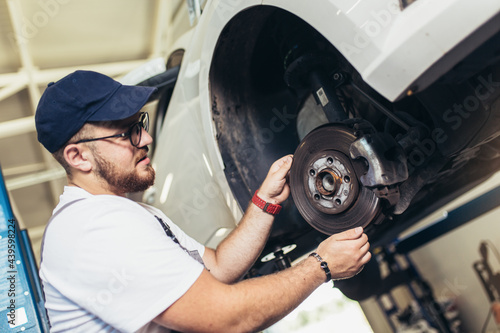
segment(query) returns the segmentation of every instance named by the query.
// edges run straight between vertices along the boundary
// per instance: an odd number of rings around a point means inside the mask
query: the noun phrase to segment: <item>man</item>
[[[158,209],[126,199],[126,193],[144,190],[153,184],[155,173],[146,154],[153,138],[147,133],[148,115],[140,111],[153,92],[154,88],[125,86],[97,72],[77,71],[55,83],[49,84],[40,101],[35,118],[39,140],[66,169],[68,183],[48,225],[44,237],[40,272],[52,331],[91,332],[152,332],[174,330],[185,332],[239,332],[258,331],[275,323],[303,301],[313,290],[332,277],[338,279],[353,276],[370,260],[369,243],[361,228],[334,235],[321,243],[315,253],[296,266],[276,274],[238,282],[258,257],[269,235],[275,216],[257,206],[260,200],[276,206],[288,198],[289,190],[286,179],[293,157],[285,156],[274,163],[256,195],[236,229],[214,250],[205,247],[186,235]]]

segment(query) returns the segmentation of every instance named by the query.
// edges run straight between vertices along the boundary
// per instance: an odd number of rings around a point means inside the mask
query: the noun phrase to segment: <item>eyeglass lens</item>
[[[149,130],[149,118],[147,113],[144,113],[141,117],[138,123],[135,124],[131,130],[131,137],[130,135],[131,142],[133,146],[137,146],[140,144],[142,133],[142,131],[143,127],[146,132]]]

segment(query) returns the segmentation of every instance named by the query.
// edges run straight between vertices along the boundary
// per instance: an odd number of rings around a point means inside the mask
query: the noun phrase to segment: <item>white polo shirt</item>
[[[64,192],[44,235],[40,273],[52,332],[170,332],[150,322],[183,295],[199,277],[204,267],[184,250],[167,235],[155,215],[167,223],[182,246],[191,251],[198,251],[202,257],[205,247],[188,236],[156,208],[121,197],[109,195],[92,195],[79,187],[65,187]]]

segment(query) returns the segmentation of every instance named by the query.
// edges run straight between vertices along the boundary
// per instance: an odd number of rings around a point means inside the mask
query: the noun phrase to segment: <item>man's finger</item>
[[[365,253],[369,251],[370,245],[370,244],[371,243],[367,242],[363,244],[361,248],[360,247],[361,252],[365,252]]]
[[[287,155],[278,160],[274,162],[270,169],[270,173],[275,174],[280,178],[284,178],[290,169],[292,161],[292,155]]]
[[[367,252],[363,257],[360,262],[364,265],[365,265],[370,261],[372,256],[370,252]]]
[[[354,240],[360,238],[363,233],[363,229],[362,227],[358,227],[356,228],[347,230],[343,232],[336,234],[331,237],[333,237],[337,240]]]

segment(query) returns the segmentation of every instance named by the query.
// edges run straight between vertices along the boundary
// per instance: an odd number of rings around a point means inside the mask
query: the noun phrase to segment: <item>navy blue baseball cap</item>
[[[35,122],[38,135],[38,140],[49,152],[53,153],[65,145],[83,126],[86,122],[97,121],[111,121],[125,119],[137,113],[147,102],[156,88],[152,87],[122,85],[122,84],[105,75],[96,72],[80,70],[70,74],[58,81],[49,83],[40,100],[35,115]]]

